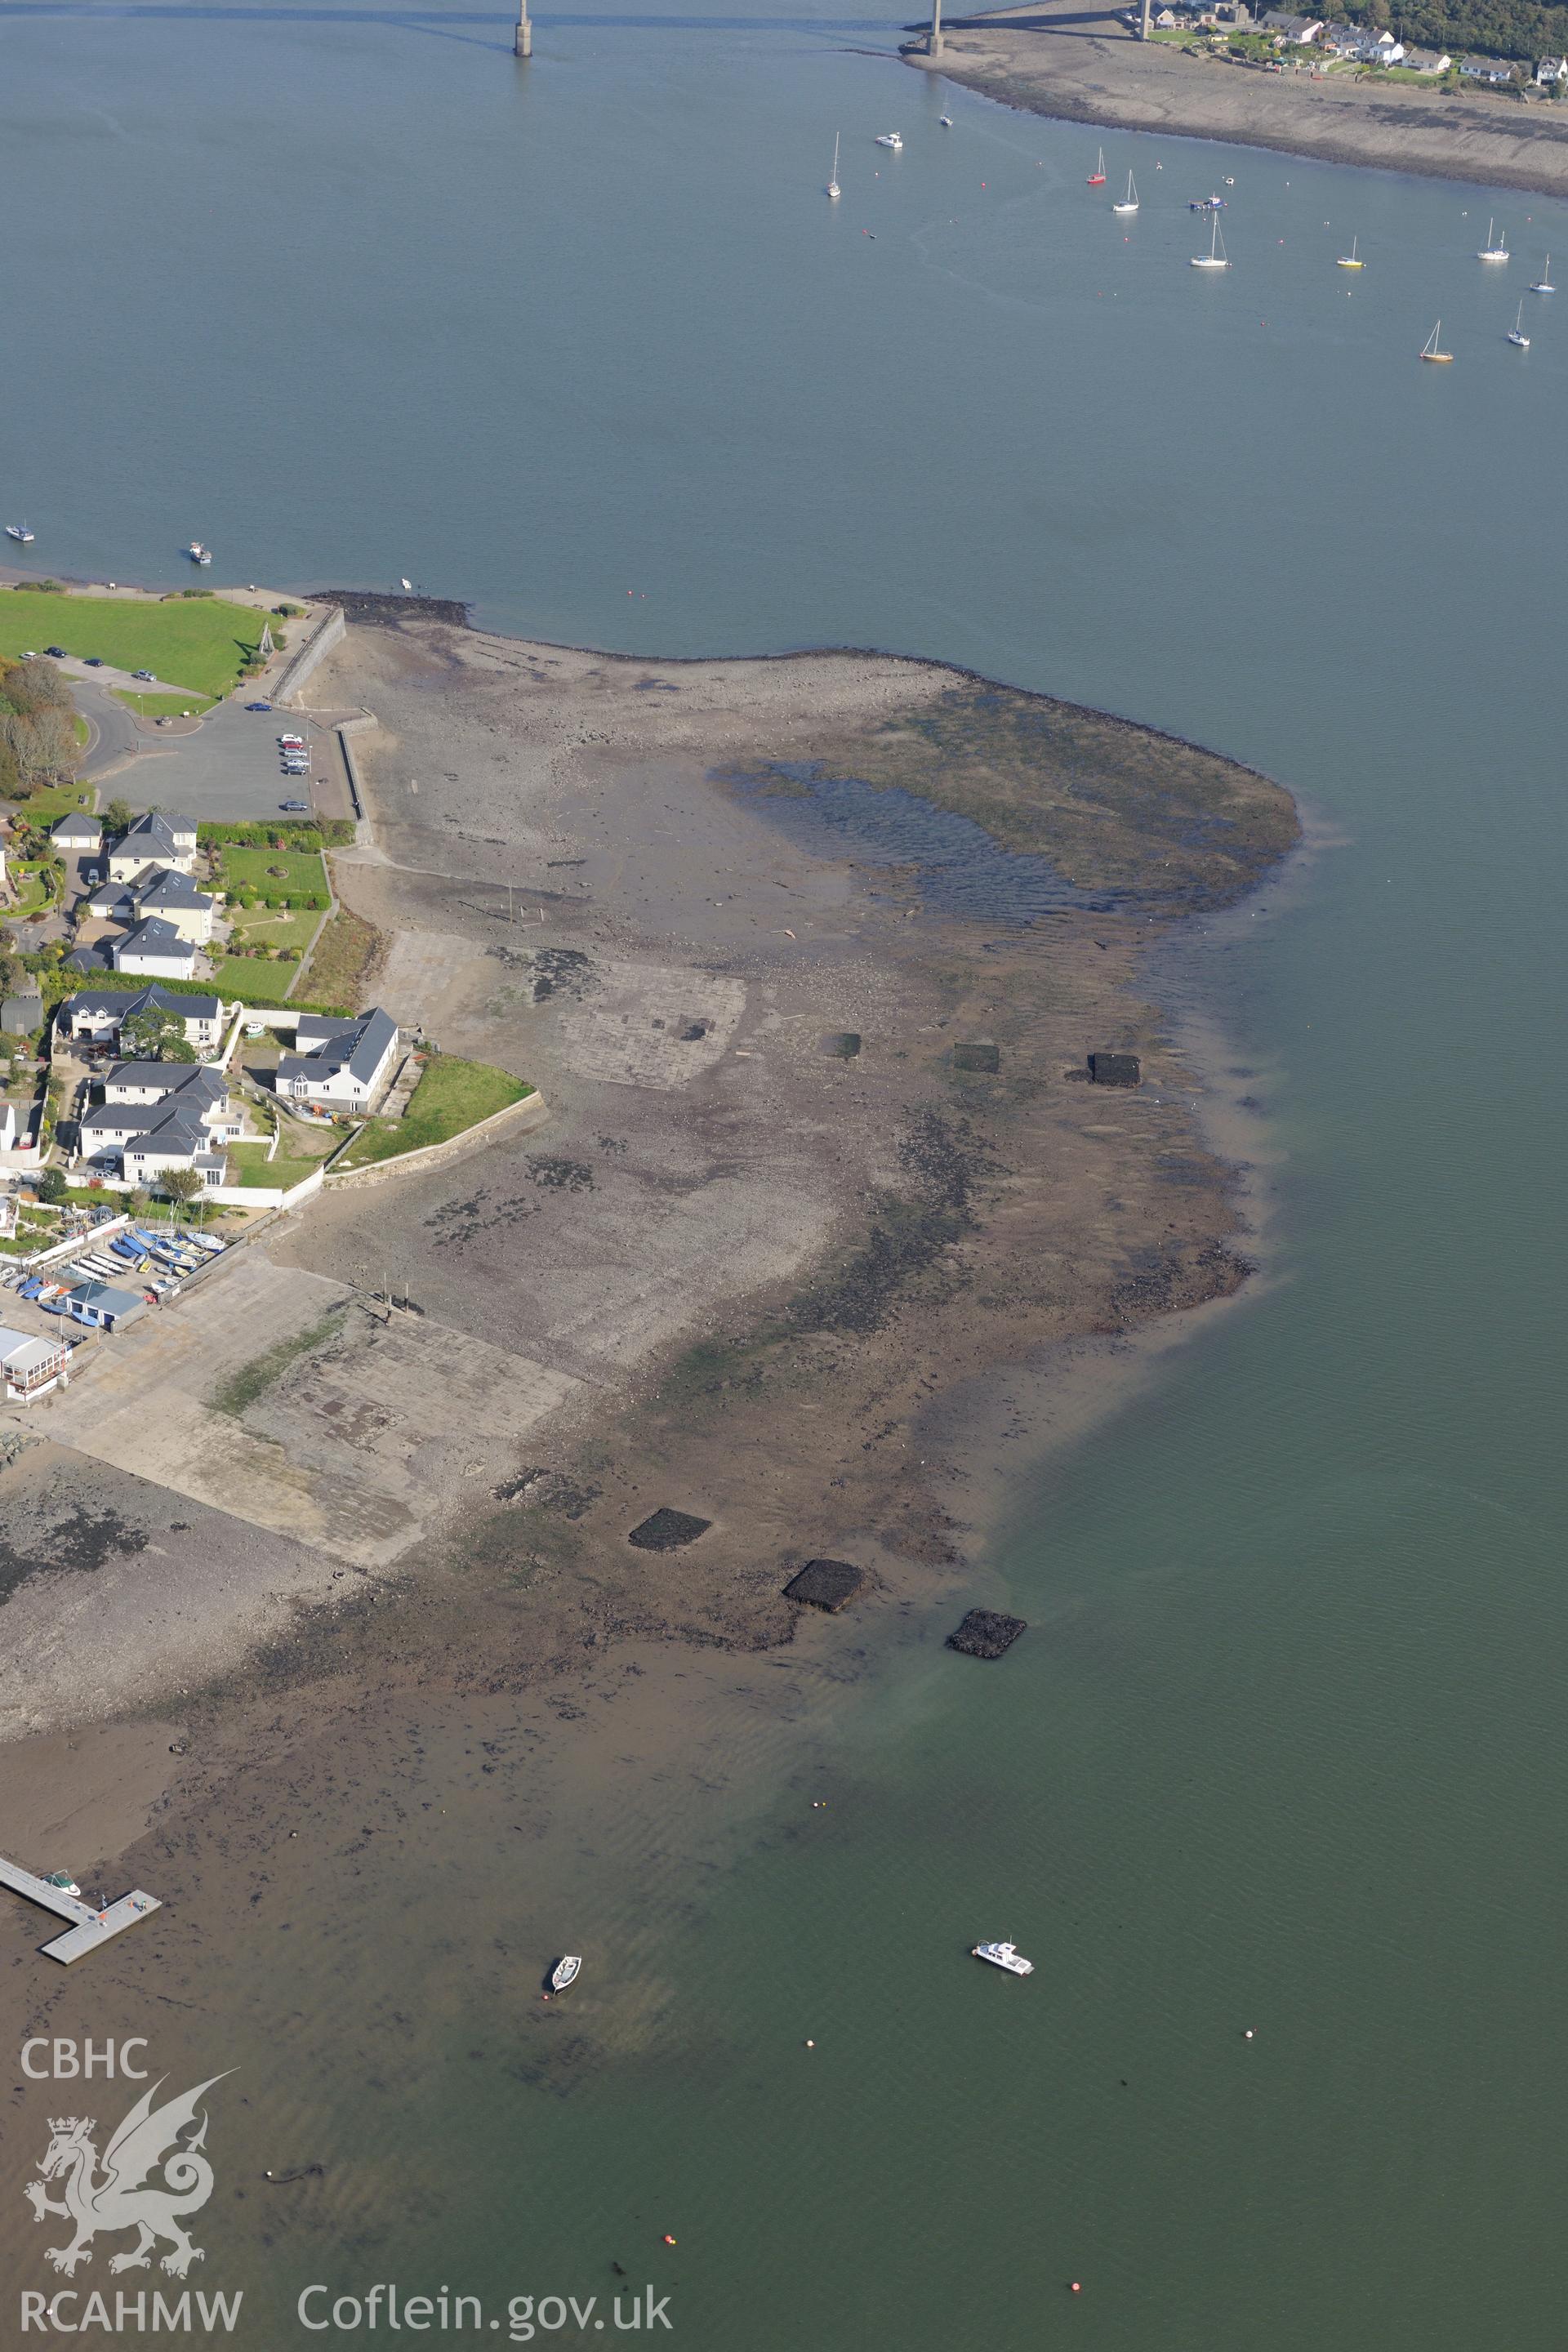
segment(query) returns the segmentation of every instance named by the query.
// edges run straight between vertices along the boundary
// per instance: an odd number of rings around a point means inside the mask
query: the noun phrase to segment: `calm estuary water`
[[[0,184],[8,353],[0,480],[43,571],[173,581],[193,533],[216,546],[218,578],[426,585],[520,633],[676,655],[846,643],[932,655],[1147,719],[1261,765],[1307,794],[1330,837],[1303,887],[1185,956],[1174,983],[1215,1009],[1277,1148],[1271,1286],[1181,1349],[1113,1421],[1020,1480],[996,1528],[984,1591],[1033,1622],[1004,1669],[967,1669],[921,1624],[850,1700],[752,1760],[773,1790],[747,1833],[705,1846],[686,1781],[658,1783],[577,1865],[584,1915],[618,1937],[657,2016],[563,2080],[468,2061],[506,2037],[449,1909],[426,1902],[396,1946],[300,1934],[290,1976],[207,1992],[204,2059],[230,2001],[257,2104],[306,2156],[358,2154],[367,2185],[311,2234],[245,2242],[261,2344],[298,2344],[291,2296],[305,2278],[596,2293],[611,2259],[677,2286],[675,2340],[697,2352],[922,2352],[1068,2344],[1089,2352],[1552,2352],[1563,2343],[1562,1955],[1568,1945],[1561,1393],[1563,922],[1561,654],[1568,294],[1535,302],[1528,355],[1502,339],[1547,247],[1568,275],[1568,212],[1543,200],[1499,199],[1513,264],[1476,264],[1489,194],[1167,140],[1107,139],[1110,190],[1085,190],[1098,136],[1005,113],[899,67],[894,20],[816,13],[543,14],[531,68],[514,68],[505,15],[464,8],[0,5]],[[1231,174],[1227,276],[1189,270],[1202,234],[1185,205]],[[1039,1964],[1026,1989],[954,1963],[977,1933],[1009,1933]],[[360,2048],[325,2040],[353,1978],[360,2014],[386,2025],[373,2086]],[[213,2284],[251,2210],[226,2204],[207,2232]],[[1144,207],[1126,233],[1105,201],[1131,164]],[[1415,363],[1439,313],[1453,369]],[[820,194],[838,129],[843,203]]]

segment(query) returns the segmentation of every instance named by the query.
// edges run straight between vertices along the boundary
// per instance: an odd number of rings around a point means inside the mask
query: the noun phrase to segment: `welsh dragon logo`
[[[145,2092],[117,2127],[103,2152],[101,2169],[94,2140],[96,2120],[88,2116],[51,2119],[49,2145],[37,2168],[39,2177],[23,2189],[38,2221],[54,2215],[75,2224],[71,2242],[45,2250],[47,2263],[68,2276],[90,2259],[95,2236],[137,2231],[136,2245],[110,2258],[110,2273],[148,2267],[154,2249],[165,2242],[171,2249],[160,2261],[163,2272],[182,2278],[205,2253],[191,2240],[184,2222],[205,2204],[214,2188],[214,2169],[203,2151],[207,2126],[202,2100],[221,2074],[154,2109],[152,2103],[164,2078]],[[47,2198],[44,2183],[63,2181],[63,2199]]]

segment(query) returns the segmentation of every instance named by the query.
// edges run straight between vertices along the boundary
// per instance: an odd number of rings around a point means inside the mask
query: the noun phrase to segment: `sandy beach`
[[[478,1702],[605,1681],[668,1644],[746,1657],[801,1637],[784,1584],[812,1556],[852,1559],[868,1577],[851,1618],[806,1627],[813,1642],[861,1641],[975,1584],[974,1460],[942,1447],[942,1400],[1085,1338],[1113,1340],[1235,1290],[1246,1277],[1237,1197],[1194,1122],[1194,1076],[1139,988],[1142,952],[1186,913],[1236,902],[1297,837],[1289,795],[1253,772],[1143,730],[927,665],[852,654],[689,665],[620,660],[426,623],[354,627],[310,693],[378,714],[360,746],[374,837],[334,861],[339,894],[380,933],[374,996],[454,1050],[504,1064],[542,1088],[550,1121],[433,1173],[319,1200],[30,1423],[12,1487],[0,1721],[13,1744],[14,1837],[82,1872],[122,1855],[178,1902],[182,1822],[217,1832],[234,1784],[301,1783],[299,1748],[330,1758],[336,1801],[356,1802],[339,1749],[410,1698],[456,1721]],[[686,1550],[638,1550],[627,1532],[662,1506],[711,1523]],[[1089,1085],[1084,1057],[1106,1046],[1140,1054],[1145,1083],[1132,1093]],[[16,1958],[30,1948],[32,1923],[11,1911],[0,1928]],[[387,1273],[414,1307],[391,1315],[370,1296]],[[1047,894],[1030,921],[1006,919],[1016,888]],[[136,1862],[135,1829],[156,1815],[158,1847]],[[822,777],[863,782],[824,801]]]
[[[1553,194],[1568,192],[1568,108],[1544,100],[1446,94],[1381,77],[1277,75],[1238,63],[1187,55],[1178,45],[1140,42],[1113,8],[1082,9],[1068,0],[1040,0],[1040,4],[950,20],[939,60],[909,51],[909,62],[1018,109],[1098,125],[1268,147],[1339,163],[1382,168]]]

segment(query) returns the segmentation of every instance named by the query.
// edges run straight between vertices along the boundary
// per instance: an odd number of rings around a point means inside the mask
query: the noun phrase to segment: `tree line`
[[[1378,30],[1391,29],[1405,45],[1450,52],[1457,58],[1466,55],[1498,57],[1533,64],[1542,57],[1568,55],[1568,6],[1552,7],[1533,5],[1533,0],[1403,0],[1396,6],[1388,0],[1346,0],[1342,12],[1351,22]]]
[[[0,670],[0,799],[19,800],[47,784],[64,780],[74,773],[77,757],[74,707],[68,684],[53,663],[41,658],[26,663],[13,661]]]

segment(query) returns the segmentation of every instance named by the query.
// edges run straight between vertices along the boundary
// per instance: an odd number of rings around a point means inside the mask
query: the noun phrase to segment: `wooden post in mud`
[[[927,54],[933,56],[942,54],[943,46],[941,20],[941,0],[932,0],[931,22],[928,37]]]
[[[514,55],[520,58],[529,58],[531,54],[531,24],[529,16],[527,0],[520,0],[520,12],[514,37]]]

